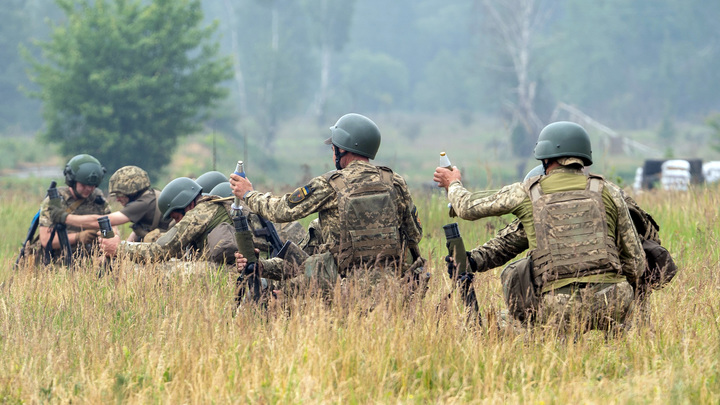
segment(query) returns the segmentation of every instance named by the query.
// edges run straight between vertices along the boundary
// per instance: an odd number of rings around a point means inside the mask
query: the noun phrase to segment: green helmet
[[[566,157],[576,157],[581,158],[586,166],[592,165],[592,156],[591,143],[588,134],[583,127],[573,122],[559,121],[547,125],[540,133],[534,151],[534,157],[539,160],[551,158]]]
[[[374,159],[379,148],[381,140],[381,134],[376,124],[368,118],[360,114],[350,113],[341,117],[334,126],[330,128],[332,135],[325,143],[334,145],[347,151],[363,156]]]
[[[68,161],[63,172],[66,184],[71,187],[74,187],[76,183],[79,183],[90,186],[99,186],[103,179],[106,172],[106,170],[97,159],[90,155],[86,154],[81,154],[75,156]]]
[[[132,199],[149,188],[151,186],[149,177],[146,171],[136,166],[124,166],[116,171],[109,179],[109,195],[123,195]]]
[[[159,208],[165,219],[169,218],[170,213],[179,209],[183,209],[192,203],[195,199],[203,191],[198,183],[191,179],[186,177],[181,177],[173,180],[165,186],[160,195],[157,202]]]
[[[220,183],[228,181],[228,177],[222,173],[218,171],[210,171],[205,173],[200,176],[195,180],[202,188],[203,192],[207,193]]]
[[[540,176],[541,175],[545,175],[545,170],[543,166],[544,165],[537,165],[528,172],[523,180],[523,183],[532,177]]]
[[[208,194],[217,196],[222,197],[229,197],[233,196],[233,194],[230,183],[227,181],[220,183],[213,188]]]

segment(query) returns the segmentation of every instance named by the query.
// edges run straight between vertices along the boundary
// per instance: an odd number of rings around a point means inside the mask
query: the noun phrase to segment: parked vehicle
[[[673,160],[668,160],[663,163],[661,167],[661,185],[664,190],[679,191],[685,191],[687,190],[691,180],[690,167],[690,163],[686,160],[675,159]]]
[[[720,161],[712,161],[710,162],[706,162],[703,166],[703,174],[707,183],[712,183],[716,182],[720,180]]]

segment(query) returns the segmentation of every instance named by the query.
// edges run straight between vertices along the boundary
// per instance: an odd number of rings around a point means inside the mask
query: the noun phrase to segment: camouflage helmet
[[[363,156],[374,159],[381,143],[381,134],[376,124],[368,118],[362,115],[354,113],[349,113],[341,117],[334,126],[330,127],[332,136],[324,142],[327,144],[332,144],[347,151]]]
[[[230,183],[226,181],[221,183],[220,183],[213,188],[208,194],[213,195],[215,195],[221,197],[229,197],[233,196],[233,194]]]
[[[186,177],[181,177],[173,180],[164,187],[157,201],[158,207],[162,214],[164,219],[168,219],[170,215],[174,210],[183,209],[192,203],[197,196],[201,194],[202,189],[198,183],[191,179]]]
[[[74,187],[76,183],[79,183],[90,186],[99,186],[103,179],[106,172],[106,170],[97,159],[90,155],[86,154],[79,154],[70,159],[66,165],[63,173],[65,177],[65,181],[68,186]]]
[[[562,157],[577,157],[582,159],[586,167],[592,165],[592,154],[590,138],[588,134],[583,127],[573,122],[560,121],[549,124],[541,131],[534,149],[534,157],[539,160]]]
[[[109,179],[109,195],[123,195],[132,198],[151,187],[149,176],[146,171],[136,166],[124,166],[116,171]]]
[[[228,181],[228,177],[222,173],[218,171],[210,171],[205,173],[200,176],[195,180],[202,188],[203,192],[207,193],[220,183]]]

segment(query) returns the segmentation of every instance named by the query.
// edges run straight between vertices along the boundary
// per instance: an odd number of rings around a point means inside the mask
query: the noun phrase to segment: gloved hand
[[[454,259],[451,255],[447,255],[445,258],[447,265],[447,270],[450,278],[453,278],[458,270]],[[470,252],[466,252],[467,256],[467,260],[471,271],[477,271],[477,264],[473,258],[471,257]],[[472,276],[472,273],[468,272],[469,275]],[[463,275],[458,274],[459,277]]]
[[[98,230],[84,230],[82,231],[77,233],[76,236],[76,243],[79,244],[87,244],[93,242],[98,237],[97,234]]]
[[[50,204],[48,207],[48,213],[51,219],[54,224],[65,224],[68,214],[64,208]]]
[[[445,256],[445,261],[447,266],[447,270],[448,274],[451,279],[457,276],[457,270],[458,270],[453,257],[452,255],[449,255]]]

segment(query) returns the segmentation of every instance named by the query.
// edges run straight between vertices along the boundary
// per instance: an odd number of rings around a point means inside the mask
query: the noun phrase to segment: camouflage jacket
[[[118,256],[126,255],[132,260],[138,262],[154,262],[166,260],[173,258],[179,258],[188,253],[196,255],[203,255],[208,234],[218,225],[223,222],[232,223],[226,207],[223,203],[212,201],[218,197],[210,196],[208,197],[201,197],[196,206],[191,210],[173,227],[154,242],[150,243],[142,243],[122,242],[118,248]]]
[[[106,215],[111,212],[108,204],[101,190],[96,188],[89,197],[85,199],[80,203],[68,186],[56,188],[60,196],[62,206],[67,210],[73,209],[67,212],[76,215],[86,215],[91,214],[102,215]],[[39,226],[46,227],[51,227],[54,225],[49,215],[48,210],[50,201],[47,196],[42,202],[39,220]],[[68,225],[67,229],[69,233],[78,232],[83,229]]]
[[[282,196],[274,196],[268,192],[264,194],[257,191],[252,191],[245,196],[245,202],[251,210],[274,222],[288,222],[300,219],[314,213],[318,213],[320,228],[320,238],[324,243],[318,247],[320,252],[331,250],[339,245],[340,226],[341,220],[339,216],[338,201],[336,193],[328,180],[329,176],[323,175],[312,179],[308,184]],[[393,174],[393,182],[398,200],[396,201],[400,215],[399,229],[407,246],[416,248],[422,237],[422,228],[417,218],[417,211],[404,179],[397,174]],[[363,161],[353,161],[342,171],[350,176],[354,173],[365,170],[368,165],[374,167],[371,163]]]
[[[460,181],[454,181],[449,188],[448,197],[454,209],[461,218],[471,220],[512,213],[518,217],[519,223],[502,231],[499,239],[490,241],[485,245],[470,252],[478,265],[479,270],[497,266],[514,257],[527,248],[532,248],[536,246],[531,204],[522,183],[517,183],[504,187],[497,192],[489,196],[474,194],[465,189]],[[645,261],[641,243],[634,227],[623,196],[618,187],[606,181],[604,200],[612,202],[610,207],[606,204],[606,210],[612,211],[607,220],[613,222],[610,227],[621,261],[623,275],[630,280],[634,280],[641,275],[645,268]],[[584,176],[580,170],[562,167],[552,171],[548,178],[554,174],[567,174]],[[526,234],[524,243],[519,234],[520,224]]]

